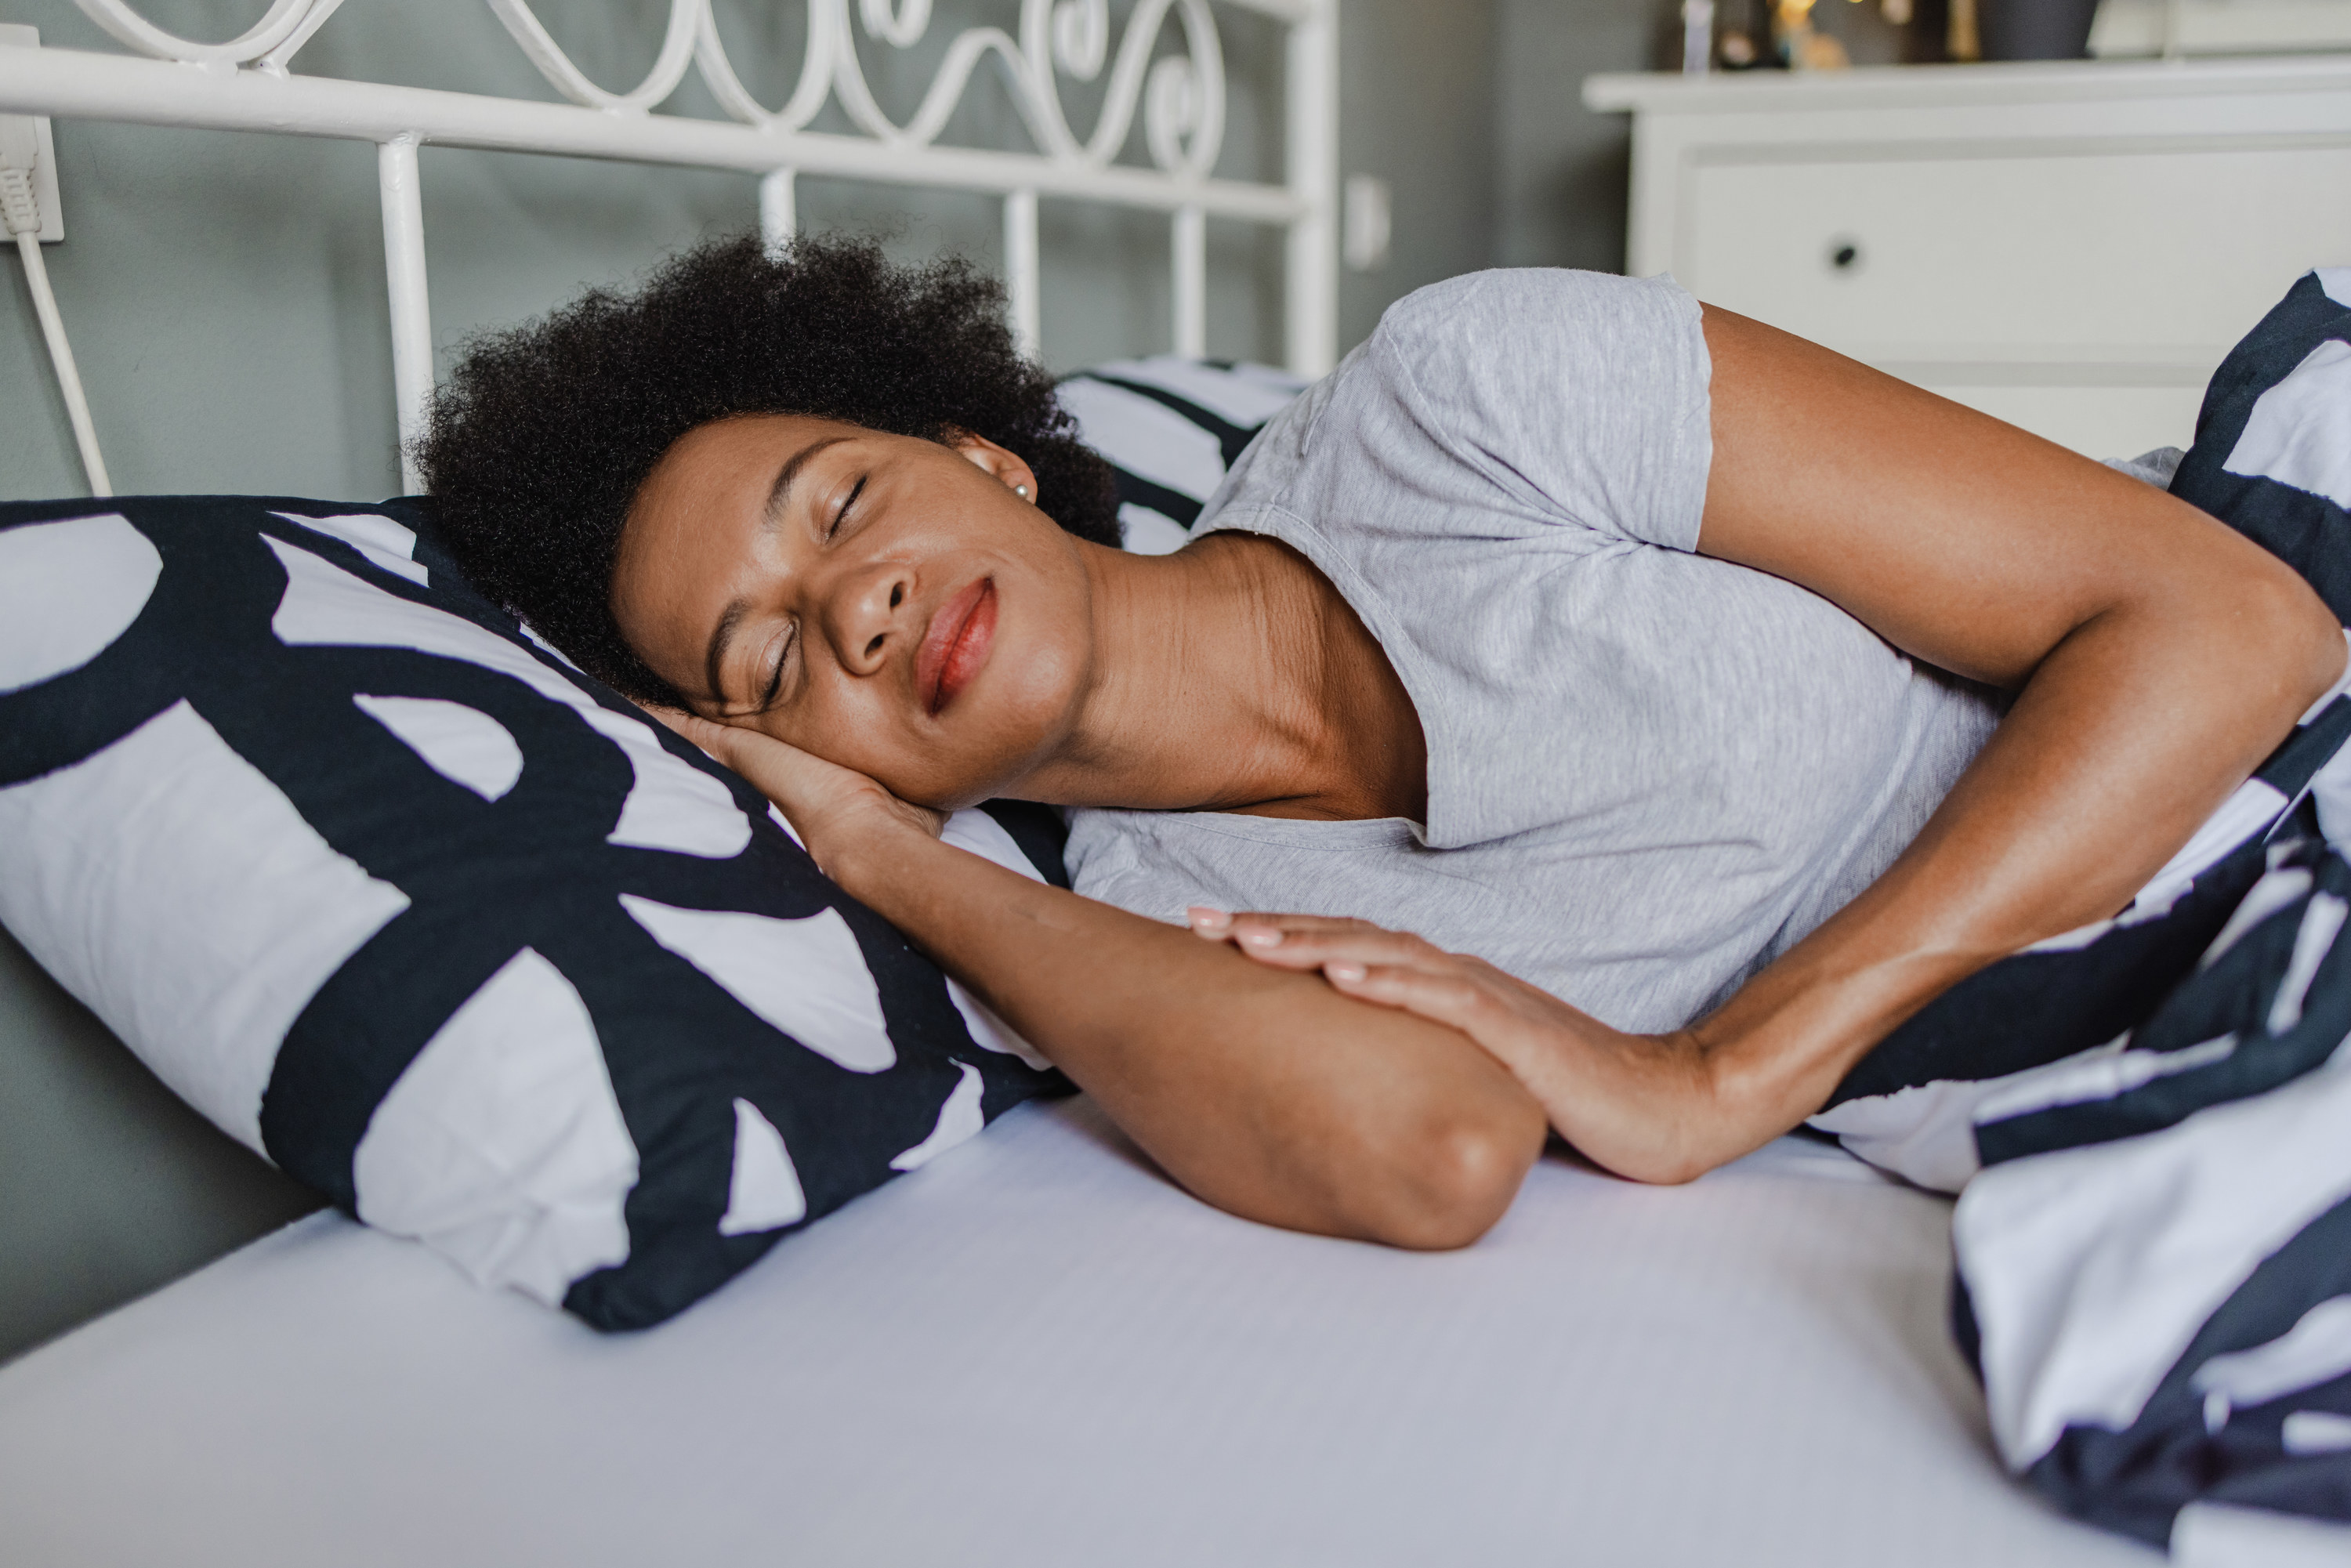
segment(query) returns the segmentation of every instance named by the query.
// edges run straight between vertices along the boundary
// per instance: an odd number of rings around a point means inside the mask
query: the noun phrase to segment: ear
[[[1016,494],[1033,503],[1039,500],[1037,479],[1029,465],[1014,453],[983,437],[963,432],[950,432],[947,445]]]

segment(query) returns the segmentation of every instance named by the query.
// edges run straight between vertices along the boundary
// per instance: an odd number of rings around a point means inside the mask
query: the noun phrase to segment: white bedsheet
[[[2161,1557],[2064,1521],[1997,1469],[1977,1389],[1948,1339],[1949,1203],[1883,1180],[1840,1152],[1789,1139],[1684,1189],[1642,1189],[1548,1158],[1498,1231],[1467,1252],[1425,1257],[1290,1235],[1221,1216],[1165,1184],[1083,1100],[1016,1112],[987,1134],[785,1243],[748,1274],[664,1328],[607,1339],[517,1297],[480,1293],[434,1256],[325,1215],[303,1221],[0,1371],[0,1560],[16,1568],[184,1565],[843,1564],[1127,1568],[1265,1564],[1938,1565],[2138,1564]]]

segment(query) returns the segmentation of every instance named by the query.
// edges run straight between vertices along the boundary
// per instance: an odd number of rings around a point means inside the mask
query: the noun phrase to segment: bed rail
[[[563,104],[296,75],[290,63],[342,0],[276,0],[256,26],[227,43],[202,44],[156,28],[123,0],[76,0],[82,10],[140,57],[51,48],[0,48],[0,112],[369,141],[377,144],[403,482],[417,485],[405,448],[423,421],[434,378],[418,149],[437,145],[732,170],[758,176],[762,231],[778,241],[795,231],[795,178],[801,173],[996,194],[1003,201],[1007,286],[1015,336],[1034,353],[1041,321],[1038,199],[1074,198],[1170,214],[1174,350],[1196,356],[1206,348],[1206,221],[1212,216],[1285,228],[1285,355],[1292,371],[1311,378],[1328,370],[1335,354],[1336,0],[1217,0],[1284,24],[1285,180],[1278,185],[1214,178],[1225,122],[1223,57],[1210,0],[1137,0],[1113,44],[1109,0],[1020,0],[1017,31],[974,26],[956,36],[912,118],[892,121],[865,83],[847,0],[806,0],[808,41],[794,90],[779,108],[762,107],[740,83],[705,0],[672,0],[662,47],[647,77],[624,92],[599,87],[567,57],[523,0],[485,0]],[[1036,151],[1024,153],[941,144],[936,140],[983,62],[998,69]],[[900,49],[919,42],[930,27],[932,0],[857,0],[855,23],[870,39]],[[1102,110],[1084,136],[1071,125],[1059,98],[1061,77],[1093,81],[1108,71]],[[656,113],[692,72],[698,74],[729,120]],[[838,103],[860,135],[807,130],[827,103]],[[1116,162],[1140,114],[1150,167]],[[1163,30],[1181,32],[1181,52],[1156,54]]]

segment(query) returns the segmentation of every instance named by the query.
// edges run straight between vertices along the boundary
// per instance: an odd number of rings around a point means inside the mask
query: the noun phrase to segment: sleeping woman
[[[482,587],[776,800],[823,870],[970,988],[1088,1092],[1176,1180],[1218,1207],[1278,1226],[1426,1249],[1468,1244],[1500,1218],[1552,1129],[1596,1164],[1637,1181],[1683,1182],[1793,1128],[1901,1020],[1984,964],[2120,908],[2345,671],[2344,632],[2296,573],[2231,529],[2148,485],[1653,280],[1542,270],[1478,274],[1417,292],[1249,445],[1178,553],[1121,553],[1108,472],[1077,443],[1046,375],[1013,351],[994,287],[958,265],[897,269],[869,245],[804,240],[779,256],[740,239],[686,253],[631,297],[594,293],[543,321],[475,345],[442,396],[421,456],[453,544]],[[996,796],[1069,808],[1072,893],[1040,885],[939,841],[940,812]]]

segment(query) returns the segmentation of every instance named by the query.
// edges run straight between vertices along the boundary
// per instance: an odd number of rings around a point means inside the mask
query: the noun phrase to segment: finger
[[[805,789],[831,766],[758,730],[716,721],[680,709],[651,710],[664,724],[716,762],[747,779],[772,800],[781,800]]]
[[[1458,1030],[1481,1040],[1508,1013],[1473,976],[1458,971],[1442,972],[1405,966],[1369,965],[1343,960],[1324,968],[1325,977],[1335,989],[1358,999],[1404,1010]]]
[[[1394,932],[1360,925],[1339,929],[1292,931],[1263,926],[1242,927],[1232,940],[1249,957],[1275,967],[1302,970],[1326,967],[1333,963],[1409,967],[1441,973],[1461,969],[1464,961],[1410,933]]]
[[[656,717],[714,759],[740,777],[796,819],[801,807],[820,810],[822,801],[848,775],[846,770],[758,730],[716,722],[674,709],[655,711]],[[933,823],[928,829],[935,837],[938,828]]]
[[[693,715],[683,715],[671,727],[724,764],[758,783],[760,776],[773,776],[782,779],[815,781],[836,770],[836,766],[755,728],[714,721]]]
[[[641,705],[649,716],[707,754],[716,756],[716,745],[723,743],[726,728],[685,710],[650,704]]]
[[[1233,913],[1211,906],[1192,906],[1186,910],[1187,925],[1202,939],[1236,946],[1246,955],[1274,967],[1294,970],[1311,970],[1337,949],[1326,945],[1357,936],[1370,941],[1396,936],[1364,921],[1342,917],[1265,914],[1258,912]],[[1399,956],[1406,950],[1384,945],[1364,950],[1369,956]]]
[[[1248,911],[1236,913],[1233,917],[1238,925],[1275,928],[1285,932],[1377,931],[1384,929],[1371,922],[1357,918],[1278,912]]]
[[[1364,921],[1344,917],[1259,912],[1229,912],[1216,906],[1194,905],[1186,910],[1187,922],[1196,934],[1213,940],[1233,940],[1250,931],[1270,931],[1284,934],[1336,931],[1377,931],[1381,928]]]

